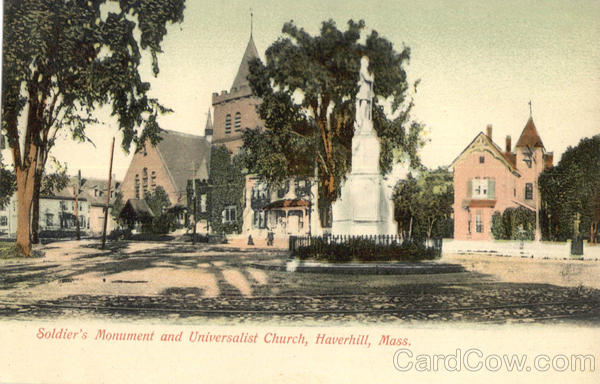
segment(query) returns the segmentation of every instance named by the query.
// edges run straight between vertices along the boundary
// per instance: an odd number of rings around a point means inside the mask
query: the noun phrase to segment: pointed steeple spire
[[[249,61],[255,58],[259,57],[252,35],[251,35],[243,57],[240,64],[239,68],[231,88],[231,92],[238,90],[245,86],[249,86],[249,82],[247,79],[249,72]]]
[[[250,36],[252,39],[253,33],[253,11],[251,7],[250,10],[250,17],[251,21],[250,26]]]
[[[516,147],[534,147],[532,148],[539,147],[544,148],[544,146],[536,128],[532,117],[530,116],[517,142]]]
[[[206,137],[214,135],[213,134],[213,126],[211,117],[210,108],[209,109],[207,113],[207,119],[204,134]]]

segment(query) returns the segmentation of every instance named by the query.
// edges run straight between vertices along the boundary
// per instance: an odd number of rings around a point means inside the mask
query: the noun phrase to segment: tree
[[[110,208],[110,213],[112,217],[115,222],[119,223],[121,222],[120,215],[121,212],[124,206],[123,197],[122,192],[118,191],[115,195],[114,199]]]
[[[592,243],[597,242],[600,232],[600,135],[596,135],[590,138],[583,138],[576,147],[570,147],[566,150],[557,166],[544,171],[540,176],[539,183],[542,198],[544,234],[548,239],[565,240],[572,238],[574,231],[573,223],[577,215],[580,215],[582,235]]]
[[[453,232],[452,207],[454,198],[453,191],[453,176],[447,169],[441,167],[435,170],[422,170],[416,179],[410,172],[405,180],[399,180],[394,189],[393,197],[395,218],[398,223],[400,235],[406,238],[418,238],[451,237]]]
[[[143,230],[154,233],[167,233],[174,229],[176,218],[174,214],[169,210],[171,203],[167,193],[162,186],[157,186],[153,191],[145,194],[144,199],[153,213],[154,217],[150,226],[145,226]]]
[[[138,70],[142,61],[142,51],[149,52],[155,77],[159,71],[157,58],[168,22],[181,22],[183,18],[184,0],[92,0],[88,1],[70,0],[61,1],[45,0],[7,0],[4,5],[2,129],[6,133],[12,152],[16,176],[18,205],[17,246],[25,255],[30,255],[30,228],[32,203],[41,183],[42,172],[58,131],[69,128],[74,139],[86,140],[85,127],[95,122],[94,109],[110,105],[123,135],[122,146],[127,151],[132,143],[141,144],[148,138],[153,145],[159,140],[157,114],[169,111],[148,95],[150,84],[142,80]]]
[[[410,172],[405,180],[399,180],[394,189],[393,197],[394,205],[394,217],[398,224],[398,231],[403,238],[412,238],[412,229],[419,205],[419,194],[422,192],[416,180]]]
[[[453,210],[452,207],[454,199],[453,184],[453,176],[447,169],[441,168],[431,171],[424,171],[422,178],[422,189],[418,200],[420,205],[418,222],[424,224],[426,236],[429,240],[433,237],[448,237],[452,236],[453,230],[452,214]]]
[[[254,94],[262,99],[258,112],[264,121],[266,130],[251,130],[244,135],[244,147],[247,168],[272,184],[280,184],[285,178],[300,176],[314,176],[316,168],[319,180],[319,200],[328,203],[321,207],[322,225],[324,218],[323,209],[328,209],[339,194],[341,185],[351,165],[351,143],[354,132],[355,96],[357,92],[361,57],[365,55],[370,59],[369,69],[374,75],[373,122],[381,144],[380,168],[383,174],[389,172],[396,161],[407,158],[414,167],[419,163],[417,149],[423,144],[421,125],[410,120],[412,101],[407,101],[408,84],[404,67],[410,56],[410,49],[404,46],[401,52],[396,52],[391,42],[373,31],[368,35],[364,44],[359,41],[365,25],[363,21],[349,21],[347,31],[340,31],[333,20],[323,22],[319,35],[313,37],[290,21],[283,26],[283,35],[266,50],[266,65],[255,59],[250,64],[249,80]]]
[[[16,181],[15,174],[11,170],[7,169],[0,163],[0,208],[5,207],[9,202],[16,189]]]
[[[162,186],[157,186],[153,191],[145,194],[144,199],[156,217],[158,216],[171,206],[170,200],[167,193]]]

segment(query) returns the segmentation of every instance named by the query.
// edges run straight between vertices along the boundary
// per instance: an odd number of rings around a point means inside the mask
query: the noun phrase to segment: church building
[[[246,48],[233,83],[229,91],[224,90],[220,93],[213,93],[212,98],[212,104],[214,116],[213,146],[225,145],[233,154],[236,154],[243,143],[242,133],[244,129],[263,127],[263,123],[260,119],[256,110],[256,107],[261,101],[253,94],[247,77],[249,73],[249,63],[251,60],[259,57],[255,44],[251,35]]]

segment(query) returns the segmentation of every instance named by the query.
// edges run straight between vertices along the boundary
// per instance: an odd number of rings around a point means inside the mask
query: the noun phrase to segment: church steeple
[[[207,115],[207,119],[205,128],[204,133],[204,135],[208,140],[212,141],[213,131],[213,127],[210,110],[209,108]]]
[[[251,35],[239,67],[235,78],[231,88],[231,93],[242,88],[242,87],[249,86],[249,82],[247,79],[249,72],[249,61],[255,58],[259,57],[253,38],[251,33]]]

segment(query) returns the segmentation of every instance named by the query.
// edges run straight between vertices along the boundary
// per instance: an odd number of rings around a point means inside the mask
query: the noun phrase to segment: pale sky
[[[263,58],[266,48],[281,35],[281,28],[286,21],[293,20],[312,34],[316,34],[322,21],[333,18],[342,30],[349,19],[364,19],[369,30],[374,29],[387,38],[400,50],[404,43],[412,49],[411,61],[406,69],[410,80],[421,79],[415,98],[413,118],[427,125],[429,142],[421,152],[424,164],[429,167],[448,165],[487,124],[493,124],[493,140],[503,148],[505,135],[512,135],[514,145],[529,116],[529,99],[533,105],[533,118],[547,150],[555,152],[555,164],[567,147],[576,145],[581,138],[600,134],[600,1],[581,0],[545,1],[498,1],[493,4],[481,1],[431,1],[421,2],[397,0],[361,1],[348,0],[338,1],[309,0],[213,1],[188,0],[183,23],[169,27],[159,59],[161,71],[158,78],[152,78],[148,70],[145,77],[152,82],[152,94],[175,112],[160,119],[163,128],[194,134],[203,134],[207,111],[211,105],[211,93],[230,88],[250,34],[250,6],[254,13],[254,41]],[[115,123],[100,113],[106,125],[90,128],[87,132],[96,145],[76,144],[69,140],[60,141],[52,152],[59,160],[67,162],[71,174],[79,169],[88,177],[107,178],[110,140],[117,133]],[[132,157],[117,148],[113,172],[119,180],[123,178]]]

